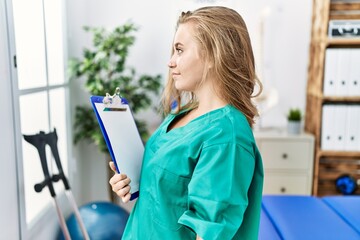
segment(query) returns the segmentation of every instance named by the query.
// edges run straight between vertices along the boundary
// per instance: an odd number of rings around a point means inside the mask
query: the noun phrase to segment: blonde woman
[[[142,167],[139,197],[131,213],[122,239],[222,239],[245,239],[254,240],[258,238],[258,233],[263,182],[263,170],[261,156],[255,143],[251,127],[258,112],[251,99],[254,95],[254,89],[258,81],[255,72],[255,64],[249,35],[244,21],[236,11],[225,7],[204,7],[191,12],[182,13],[178,21],[172,48],[172,54],[169,64],[169,78],[163,94],[163,108],[167,117],[146,144]],[[109,180],[114,192],[126,203],[130,198],[129,178],[124,174],[116,174]],[[114,170],[114,165],[110,162],[110,167]]]

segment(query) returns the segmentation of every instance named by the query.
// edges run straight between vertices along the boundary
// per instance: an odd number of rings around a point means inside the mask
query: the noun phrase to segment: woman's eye
[[[183,50],[179,48],[176,48],[176,52],[179,54],[183,52]]]

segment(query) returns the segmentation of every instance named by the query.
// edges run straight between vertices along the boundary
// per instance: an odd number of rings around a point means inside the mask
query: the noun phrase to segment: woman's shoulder
[[[211,118],[209,123],[218,127],[227,129],[230,131],[235,133],[239,131],[236,130],[241,130],[246,132],[248,133],[252,132],[251,128],[245,116],[241,111],[234,107],[230,105],[228,105],[222,109],[222,113],[217,116],[218,117]]]
[[[244,114],[240,110],[230,105],[228,105],[222,109],[221,114],[209,118],[208,126],[206,127],[208,131],[212,133],[214,137],[209,139],[208,144],[216,144],[217,142],[222,143],[220,142],[226,143],[237,144],[243,146],[247,148],[252,146],[254,142],[253,132]]]

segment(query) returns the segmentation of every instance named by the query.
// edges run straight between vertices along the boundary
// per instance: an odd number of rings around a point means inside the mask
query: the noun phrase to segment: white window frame
[[[0,0],[0,72],[1,76],[0,87],[0,100],[3,104],[0,105],[0,111],[2,127],[2,137],[0,140],[1,163],[0,174],[0,188],[4,190],[2,196],[0,199],[0,239],[20,239],[19,209],[17,189],[16,158],[14,128],[13,106],[12,101],[7,100],[12,99],[11,72],[11,64],[12,64],[9,53],[9,41],[7,20],[6,11],[6,4],[5,0]]]
[[[50,204],[36,217],[28,227],[26,220],[24,180],[24,176],[22,149],[22,136],[20,118],[20,109],[19,100],[20,96],[46,91],[49,101],[49,92],[54,89],[64,88],[65,92],[66,119],[67,133],[67,152],[68,166],[72,165],[70,162],[72,159],[72,136],[70,112],[69,89],[69,84],[66,80],[64,84],[49,86],[49,80],[47,77],[47,83],[45,87],[20,90],[18,88],[18,83],[17,70],[15,66],[15,60],[16,52],[14,28],[13,15],[12,0],[4,0],[5,3],[9,44],[9,61],[11,65],[12,97],[15,142],[17,170],[18,189],[17,190],[19,206],[19,219],[20,239],[52,239],[59,229],[58,220],[54,206]],[[64,191],[60,193],[57,192],[57,197],[64,213],[69,212],[69,207],[63,205],[66,199]],[[67,44],[66,31],[63,31],[64,61],[65,67],[66,69],[67,49]],[[62,0],[63,24],[64,28],[66,27],[65,8],[65,2]],[[50,119],[50,111],[48,111],[48,119]],[[72,182],[71,175],[69,181]],[[67,78],[66,73],[65,74],[65,78]],[[48,191],[46,188],[44,191]]]

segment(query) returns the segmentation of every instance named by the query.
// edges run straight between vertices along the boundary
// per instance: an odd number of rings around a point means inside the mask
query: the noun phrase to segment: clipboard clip
[[[126,105],[124,103],[123,105],[122,99],[120,95],[120,89],[118,86],[115,90],[115,92],[112,96],[108,93],[105,94],[107,95],[103,98],[104,110],[102,111],[126,111],[127,109]]]

